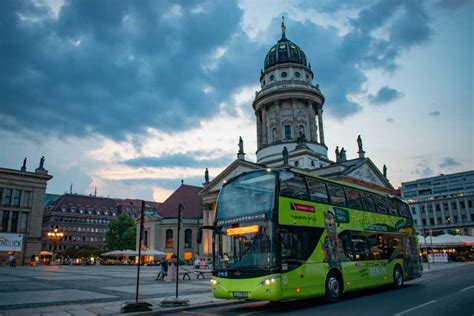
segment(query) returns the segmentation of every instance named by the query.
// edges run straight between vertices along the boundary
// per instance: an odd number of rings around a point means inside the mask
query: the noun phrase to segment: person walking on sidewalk
[[[12,253],[9,257],[9,261],[10,265],[11,268],[15,268],[16,266],[16,259],[14,255]]]

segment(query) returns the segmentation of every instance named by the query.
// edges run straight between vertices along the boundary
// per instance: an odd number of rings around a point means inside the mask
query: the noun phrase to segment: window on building
[[[420,213],[424,214],[425,212],[425,205],[421,205],[420,208]]]
[[[31,191],[23,191],[22,194],[23,195],[22,200],[22,207],[30,207],[30,201],[31,195]]]
[[[466,208],[465,201],[460,201],[459,203],[460,209],[465,209]]]
[[[3,205],[4,205],[8,206],[11,205],[12,194],[12,190],[10,189],[5,189],[5,194],[4,201]]]
[[[329,202],[328,195],[326,187],[326,184],[317,180],[311,178],[307,178],[307,180],[309,191],[309,196],[311,200],[316,202],[327,203]]]
[[[465,214],[462,214],[461,217],[461,222],[466,222],[466,218],[467,218]]]
[[[429,218],[430,225],[434,225],[434,218]]]
[[[455,210],[457,209],[457,203],[456,202],[452,202],[451,205],[452,209]]]
[[[185,237],[184,235],[185,243],[185,248],[192,248],[192,230],[190,229],[186,229],[185,232]]]
[[[474,207],[473,206],[472,200],[468,200],[468,207],[470,208]],[[0,194],[1,196],[1,191]]]
[[[339,206],[346,206],[346,202],[343,187],[341,186],[331,184],[327,184],[329,196],[330,198],[331,204]]]
[[[474,222],[474,214],[470,214],[471,220],[471,222]]]
[[[1,230],[5,232],[8,231],[8,226],[10,214],[10,211],[3,210],[2,219],[2,225]]]
[[[290,140],[292,139],[291,126],[292,125],[284,125],[285,139],[286,140]]]
[[[448,210],[449,208],[449,204],[447,203],[443,203],[443,208],[444,210]]]
[[[458,223],[458,217],[459,216],[455,215],[453,217],[453,223]]]
[[[422,225],[425,226],[426,226],[426,219],[423,218],[422,221]]]
[[[442,218],[441,217],[437,217],[437,224],[442,224]]]
[[[433,205],[429,204],[428,204],[427,208],[428,206],[428,212],[432,213],[433,211]]]
[[[416,207],[414,206],[412,206],[411,209],[412,214],[415,215],[416,213]]]
[[[436,204],[435,206],[435,210],[437,211],[441,211],[441,205],[440,204]]]
[[[14,211],[12,212],[12,216],[10,232],[17,232],[18,228],[18,226],[19,212]]]
[[[143,245],[146,247],[148,247],[149,243],[148,242],[148,230],[144,230]]]
[[[447,224],[451,224],[451,220],[449,216],[446,216],[445,219],[445,223]]]
[[[173,231],[171,229],[167,229],[166,232],[166,236],[165,247],[168,248],[172,248],[173,246]]]

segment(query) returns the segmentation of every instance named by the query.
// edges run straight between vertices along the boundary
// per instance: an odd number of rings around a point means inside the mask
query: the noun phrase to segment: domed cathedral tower
[[[286,163],[291,166],[303,169],[315,169],[326,166],[332,162],[327,158],[327,148],[325,144],[323,127],[322,108],[325,100],[318,86],[312,83],[314,76],[311,66],[307,61],[305,54],[299,46],[286,38],[286,28],[283,20],[281,24],[281,39],[272,47],[265,57],[264,68],[260,76],[261,90],[257,92],[253,105],[257,122],[257,162],[271,167],[279,167]],[[283,152],[288,153],[287,157],[283,157]]]

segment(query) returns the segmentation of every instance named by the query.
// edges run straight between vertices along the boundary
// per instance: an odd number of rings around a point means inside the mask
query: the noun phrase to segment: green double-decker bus
[[[413,221],[407,205],[398,198],[362,187],[310,175],[294,169],[273,170],[269,169],[245,173],[233,178],[223,185],[218,199],[214,226],[206,228],[213,230],[213,273],[211,285],[214,296],[218,298],[279,301],[321,296],[332,302],[339,300],[343,292],[389,284],[400,288],[404,282],[421,276],[421,266]]]

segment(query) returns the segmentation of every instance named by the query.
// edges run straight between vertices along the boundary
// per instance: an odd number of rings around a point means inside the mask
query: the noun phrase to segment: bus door
[[[324,294],[325,274],[322,265],[315,262],[312,255],[324,230],[323,228],[293,226],[285,225],[281,225],[279,231],[282,284],[282,290],[284,298],[294,298],[320,294]]]

